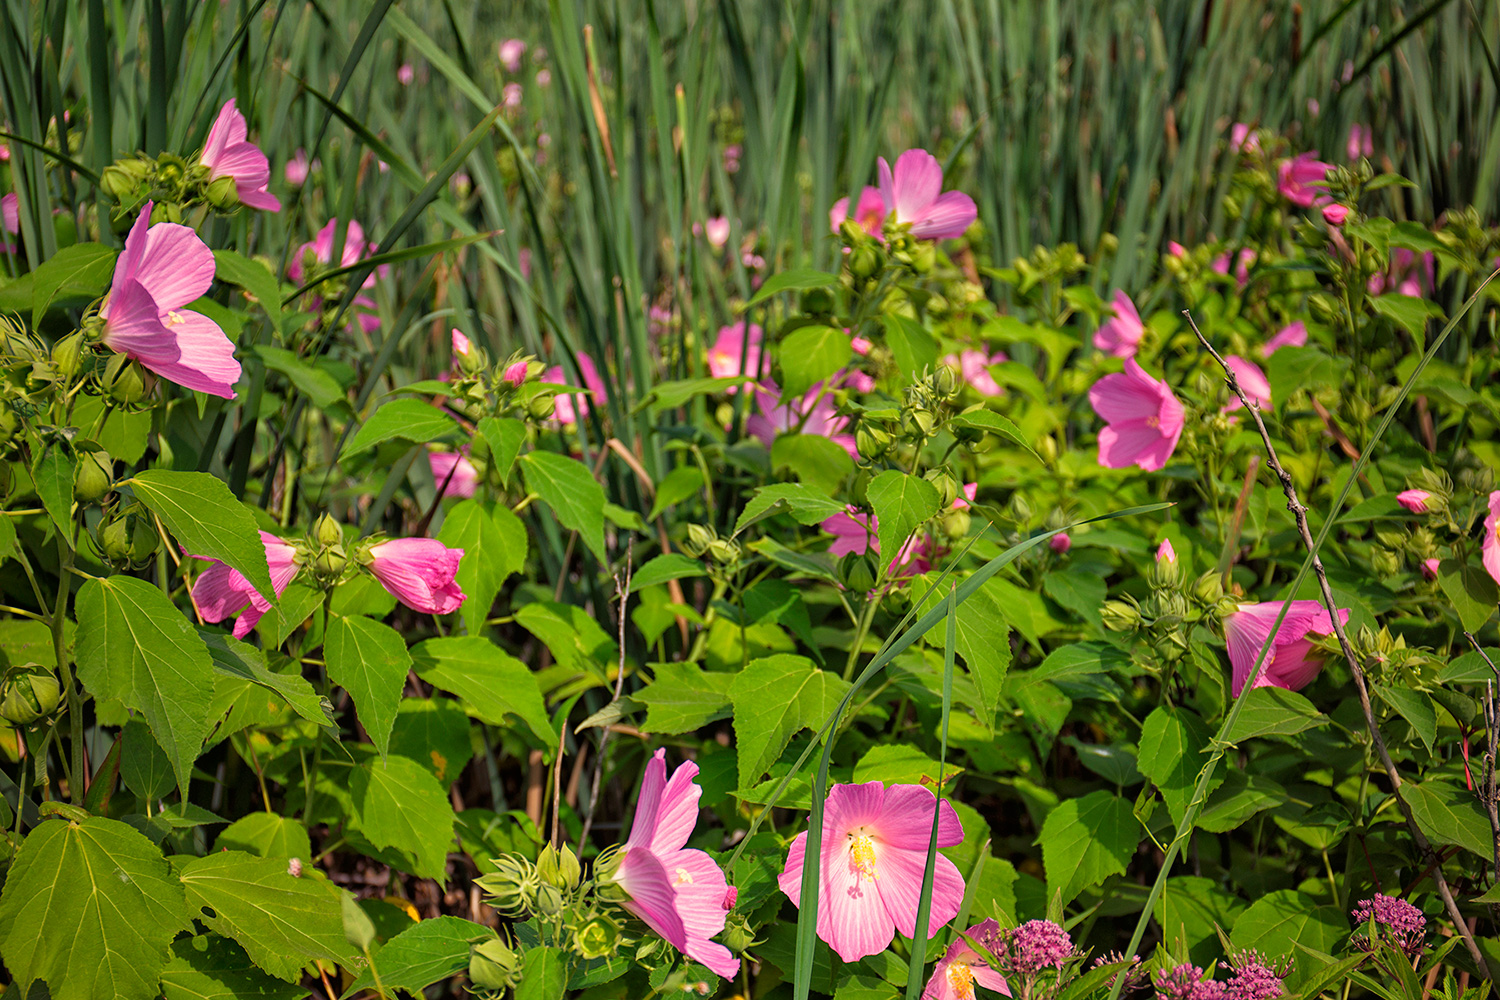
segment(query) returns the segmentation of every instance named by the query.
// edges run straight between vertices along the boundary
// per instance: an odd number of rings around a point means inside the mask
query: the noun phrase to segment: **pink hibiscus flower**
[[[1267,648],[1265,658],[1253,687],[1273,686],[1295,691],[1304,687],[1316,678],[1324,659],[1313,650],[1308,634],[1325,635],[1335,632],[1331,617],[1320,602],[1312,600],[1293,601],[1280,628],[1273,633],[1272,628],[1282,606],[1280,601],[1242,604],[1223,621],[1233,677],[1233,693],[1237,698],[1245,686],[1261,650]],[[1339,609],[1340,624],[1347,624],[1349,609]]]
[[[710,373],[715,378],[731,377],[744,374],[755,377],[760,373],[763,330],[759,325],[743,322],[721,327],[715,342],[708,353],[707,362]],[[729,392],[737,391],[738,386],[730,386]]]
[[[571,425],[576,423],[590,412],[589,396],[581,394],[566,393],[555,396],[555,417],[562,425]],[[605,386],[594,363],[589,355],[579,351],[577,358],[578,366],[584,387],[593,393],[594,398],[602,402],[608,399]],[[543,373],[539,381],[553,384],[571,385],[561,366],[554,366]]]
[[[955,355],[950,354],[944,358],[944,363],[958,369],[964,382],[982,396],[989,397],[1004,395],[1004,389],[995,380],[988,370],[989,366],[1006,362],[1009,358],[1004,352],[988,353],[980,350],[966,349]]]
[[[733,978],[740,964],[724,946],[709,940],[724,929],[730,893],[725,875],[705,851],[684,848],[696,822],[701,789],[694,780],[700,769],[691,761],[682,763],[667,779],[664,749],[657,749],[647,764],[629,837],[625,843],[613,879],[630,897],[624,906],[685,955],[724,978]]]
[[[1225,362],[1234,375],[1246,397],[1260,408],[1264,409],[1271,404],[1271,390],[1266,374],[1254,363],[1235,355],[1225,357]],[[1227,413],[1244,408],[1243,404],[1238,396],[1232,394],[1221,412]]]
[[[906,937],[914,936],[935,800],[934,793],[918,785],[898,784],[887,788],[879,779],[862,784],[834,784],[825,803],[820,858],[817,933],[847,963],[884,951],[899,930]],[[964,880],[952,862],[940,853],[936,855],[928,933],[930,937],[957,915],[964,893]],[[778,879],[781,890],[800,908],[807,835],[804,831],[792,842],[784,871]],[[954,846],[963,840],[962,826],[952,807],[945,801],[939,803],[938,847]]]
[[[1108,424],[1099,433],[1099,464],[1108,468],[1123,468],[1134,464],[1147,472],[1162,469],[1174,451],[1182,432],[1184,421],[1184,409],[1164,381],[1153,378],[1145,372],[1134,358],[1127,358],[1124,372],[1104,376],[1089,391],[1090,402],[1096,413]]]
[[[237,639],[244,639],[272,606],[254,589],[243,575],[221,562],[204,556],[193,555],[189,557],[208,561],[213,564],[196,578],[190,592],[191,599],[205,622],[217,623],[232,615],[239,615],[231,634]],[[260,537],[264,547],[273,589],[278,599],[296,575],[300,565],[295,548],[268,532],[260,531]]]
[[[452,452],[430,452],[428,456],[432,473],[441,495],[462,498],[474,497],[478,484],[478,473],[474,466],[464,454]]]
[[[448,614],[458,609],[466,596],[454,578],[465,550],[448,548],[435,539],[417,538],[400,538],[377,544],[369,550],[369,568],[386,590],[412,609],[433,614]]]
[[[1116,290],[1113,302],[1114,315],[1101,324],[1094,336],[1093,341],[1095,347],[1116,357],[1129,358],[1134,356],[1145,333],[1145,329],[1137,310],[1129,296],[1122,290]]]
[[[1428,491],[1417,489],[1408,489],[1398,494],[1396,498],[1401,505],[1408,510],[1415,513],[1429,513],[1429,508],[1426,501],[1432,496]]]
[[[322,265],[331,265],[337,219],[330,219],[312,241],[303,244],[293,256],[288,265],[288,275],[294,283],[301,285],[307,277],[307,264],[310,259]],[[344,242],[337,267],[350,267],[368,255],[375,247],[366,241],[363,227],[352,219],[347,225]],[[356,318],[366,332],[378,329],[381,323],[376,313],[377,303],[368,296],[358,295],[353,300]],[[375,285],[378,276],[388,274],[388,267],[382,265],[366,276],[361,287],[367,289]]]
[[[975,1000],[975,984],[1009,997],[1012,993],[1004,976],[989,967],[986,961],[966,939],[989,940],[997,939],[1000,934],[998,923],[993,919],[988,919],[971,928],[951,944],[937,964],[922,994],[922,1000]]]
[[[837,558],[849,554],[862,554],[872,549],[878,552],[878,523],[873,515],[864,513],[850,504],[844,513],[833,515],[821,523],[820,528],[836,537],[828,551],[829,555]]]
[[[99,312],[105,326],[100,341],[115,351],[126,354],[165,379],[194,390],[233,400],[242,365],[234,358],[235,347],[211,318],[183,307],[204,295],[213,281],[216,266],[212,253],[191,228],[171,223],[149,225],[154,203],[147,201],[129,234],[115,268],[110,289]]]
[[[1237,152],[1254,152],[1259,150],[1259,142],[1250,125],[1245,123],[1234,123],[1231,128],[1230,141],[1230,150]]]
[[[1294,204],[1306,208],[1328,198],[1322,190],[1328,174],[1333,169],[1333,165],[1317,159],[1317,151],[1312,151],[1300,154],[1289,160],[1283,160],[1278,166],[1278,187],[1282,196]]]
[[[498,43],[498,58],[507,73],[515,74],[520,71],[521,61],[526,49],[526,43],[519,39],[511,38]]]
[[[208,134],[199,162],[209,169],[211,179],[232,177],[239,201],[252,208],[279,213],[280,201],[266,190],[270,175],[268,158],[256,145],[248,141],[246,120],[236,107],[236,100],[231,98],[223,106]]]
[[[874,187],[866,186],[862,190],[852,219],[869,234],[877,239],[883,240],[883,227],[887,209],[880,190]],[[834,203],[829,214],[831,230],[837,235],[842,224],[849,216],[849,198],[845,196]]]
[[[769,449],[780,433],[800,433],[828,437],[856,458],[858,453],[853,435],[843,433],[850,419],[836,414],[836,406],[830,393],[821,392],[822,382],[809,389],[800,400],[783,400],[775,383],[765,383],[756,389],[756,404],[759,411],[747,419],[747,430]]]
[[[1249,248],[1242,248],[1234,258],[1235,262],[1234,275],[1238,287],[1243,288],[1249,281],[1249,268],[1257,258],[1257,252]],[[1214,259],[1211,264],[1212,269],[1218,273],[1228,275],[1230,270],[1231,255],[1226,251]]]
[[[1481,548],[1483,564],[1486,570],[1496,582],[1500,584],[1500,489],[1490,493],[1488,500],[1488,514],[1484,521],[1484,535]]]
[[[969,195],[956,191],[941,193],[943,174],[936,158],[924,150],[912,149],[900,154],[893,172],[883,157],[878,160],[881,196],[888,212],[892,214],[897,224],[910,224],[912,236],[921,239],[959,238],[977,216],[977,209]]]
[[[1261,352],[1264,357],[1269,358],[1279,349],[1283,347],[1301,347],[1306,345],[1308,338],[1308,334],[1304,323],[1300,320],[1290,324],[1282,329],[1262,346]]]
[[[1349,160],[1356,160],[1373,155],[1373,139],[1371,127],[1356,123],[1351,125],[1346,146],[1346,152]]]

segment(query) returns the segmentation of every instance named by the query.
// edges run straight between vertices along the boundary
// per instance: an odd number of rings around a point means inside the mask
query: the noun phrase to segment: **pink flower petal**
[[[626,848],[615,876],[616,881],[631,897],[624,905],[657,933],[680,951],[685,950],[687,943],[687,932],[682,918],[677,912],[675,905],[676,893],[670,875],[660,860],[647,849],[640,847]]]

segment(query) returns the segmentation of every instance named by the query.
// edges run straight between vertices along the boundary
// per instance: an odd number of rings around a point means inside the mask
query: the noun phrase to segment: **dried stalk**
[[[1478,969],[1493,982],[1489,968],[1472,935],[1442,871],[1441,861],[1414,819],[1412,812],[1401,793],[1402,781],[1387,748],[1372,709],[1365,673],[1349,642],[1306,519],[1306,507],[1300,503],[1291,476],[1280,463],[1257,404],[1245,395],[1234,372],[1198,328],[1190,313],[1184,312],[1199,341],[1224,371],[1228,387],[1240,400],[1255,422],[1267,454],[1268,465],[1279,481],[1305,547],[1311,557],[1313,569],[1319,584],[1321,600],[1327,610],[1342,652],[1354,678],[1362,710],[1373,745],[1387,774],[1395,798],[1411,835],[1424,859],[1431,864],[1432,874],[1449,916]]]
[[[1486,749],[1480,798],[1484,805],[1491,825],[1494,850],[1494,877],[1500,881],[1500,796],[1497,792],[1496,760],[1497,756],[1497,742],[1500,738],[1500,721],[1497,717],[1494,682],[1486,681],[1486,699],[1483,706],[1486,728]],[[1490,668],[1496,679],[1500,682],[1500,670],[1485,652],[1471,632],[1465,631],[1465,635],[1475,650]]]
[[[617,576],[615,580],[618,601],[617,622],[619,657],[615,687],[611,704],[618,701],[622,694],[625,671],[625,636],[626,610],[632,575],[632,546],[627,546],[626,560],[623,581]],[[579,844],[579,854],[582,854],[593,824],[605,762],[605,750],[614,726],[603,726],[601,731],[591,783],[588,809],[584,817]]]

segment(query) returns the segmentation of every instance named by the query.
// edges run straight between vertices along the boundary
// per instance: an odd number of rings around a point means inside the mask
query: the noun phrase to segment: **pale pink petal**
[[[1269,358],[1274,352],[1282,347],[1290,346],[1297,347],[1305,346],[1308,336],[1305,324],[1299,320],[1285,327],[1263,345],[1262,350],[1263,356]]]
[[[830,838],[836,832],[840,837],[851,828],[875,823],[881,816],[888,791],[882,781],[874,780],[859,784],[836,784],[832,786],[825,804],[824,817],[824,855],[831,849]]]
[[[624,905],[657,933],[680,951],[684,950],[687,944],[687,934],[685,926],[675,907],[676,891],[673,887],[671,877],[661,861],[645,848],[637,847],[625,850],[615,877],[617,882],[631,897]]]
[[[830,555],[837,557],[852,553],[861,554],[873,548],[878,552],[878,544],[875,533],[878,529],[871,515],[856,512],[850,507],[850,513],[833,515],[820,524],[822,529],[835,536],[835,540],[828,550]]]
[[[1163,440],[1159,427],[1148,424],[1146,417],[1112,423],[1101,429],[1098,436],[1099,454],[1099,464],[1107,468],[1125,468],[1137,464],[1147,471],[1157,471],[1162,465],[1149,468],[1144,462],[1153,461]]]
[[[930,837],[936,796],[928,788],[912,784],[896,784],[886,789],[883,810],[880,820],[881,839],[891,846],[901,850],[918,852],[925,855]],[[963,830],[957,815],[950,803],[942,801],[939,812],[938,847],[951,847],[963,841]]]
[[[1007,997],[1013,996],[1004,976],[986,965],[978,964],[971,964],[971,970],[975,981],[985,988],[999,993]]]
[[[125,240],[123,251],[118,258],[112,280],[111,293],[101,307],[100,314],[102,318],[109,319],[114,298],[120,289],[135,278],[147,244],[147,237],[150,227],[150,217],[154,207],[154,202],[148,201],[143,207]]]
[[[787,859],[783,871],[777,878],[779,888],[789,897],[793,904],[800,907],[801,884],[805,859],[807,833],[804,831],[796,836],[789,847]]]
[[[1257,365],[1239,356],[1231,355],[1225,358],[1226,364],[1233,373],[1246,396],[1260,407],[1265,408],[1271,404],[1271,389],[1266,375]],[[1238,396],[1232,395],[1222,412],[1230,412],[1244,407]]]
[[[942,184],[942,171],[935,156],[922,149],[910,149],[898,156],[893,173],[893,197],[886,197],[887,203],[892,206],[898,223],[917,222],[922,214],[939,196]]]
[[[893,940],[896,924],[881,895],[880,880],[862,879],[849,861],[847,846],[831,858],[826,851],[821,873],[817,934],[846,962],[853,962],[885,950]]]
[[[693,761],[685,761],[673,771],[665,786],[655,817],[655,824],[648,845],[657,856],[664,856],[669,852],[681,850],[691,835],[698,818],[701,789],[694,780],[700,771]],[[658,749],[656,754],[664,754],[664,750]],[[721,891],[715,901],[723,896]]]
[[[1481,544],[1482,564],[1486,570],[1496,582],[1500,584],[1500,489],[1490,494],[1488,500],[1489,513],[1484,522],[1484,537]]]
[[[830,230],[837,234],[842,224],[848,217],[849,198],[845,196],[835,201],[829,210]]]
[[[236,109],[236,99],[232,98],[224,104],[209,131],[201,161],[212,168],[224,151],[232,145],[244,142],[247,137],[247,127],[243,117]]]
[[[204,620],[211,623],[217,623],[249,606],[254,589],[240,573],[221,562],[216,561],[196,578],[190,592],[191,599]]]
[[[630,834],[625,846],[629,848],[648,847],[657,824],[657,817],[666,783],[665,748],[658,748],[647,762],[638,796]]]
[[[738,972],[739,963],[724,946],[709,940],[724,929],[727,914],[723,903],[728,887],[724,873],[707,853],[697,850],[681,850],[662,857],[662,863],[673,883],[676,893],[675,905],[686,930],[686,945],[682,950],[688,956],[722,977],[732,977]]]
[[[177,309],[203,296],[213,281],[216,265],[212,253],[192,228],[172,223],[158,223],[147,230],[139,262],[134,277],[149,293],[162,310]]]
[[[1089,391],[1090,403],[1097,414],[1108,423],[1141,419],[1158,415],[1161,407],[1161,394],[1153,383],[1144,384],[1127,374],[1116,373],[1103,376]]]
[[[877,861],[879,877],[874,883],[898,932],[908,938],[914,935],[925,870],[925,847],[922,852],[895,849],[881,851]],[[965,887],[963,879],[953,862],[940,853],[935,856],[933,884],[928,934],[931,938],[956,916],[962,903]]]
[[[912,221],[912,235],[917,238],[928,239],[960,238],[977,217],[977,208],[969,195],[958,191],[945,192],[919,213]]]
[[[168,313],[163,319],[164,328],[175,340],[177,355],[174,359],[159,355],[138,358],[143,365],[160,376],[186,388],[230,399],[236,398],[234,387],[241,374],[241,364],[234,358],[235,347],[216,323],[204,315],[186,309]]]
[[[370,570],[387,590],[408,606],[425,613],[444,614],[453,612],[461,606],[465,596],[454,578],[463,554],[462,549],[450,549],[435,539],[405,538],[384,542],[371,548]]]

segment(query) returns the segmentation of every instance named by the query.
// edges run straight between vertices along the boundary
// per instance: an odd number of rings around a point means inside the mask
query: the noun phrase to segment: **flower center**
[[[850,857],[850,865],[855,872],[857,878],[877,879],[875,846],[871,836],[860,834],[851,834]]]
[[[175,326],[186,322],[185,317],[179,312],[172,310],[167,313],[166,322],[166,326]]]
[[[1146,418],[1146,422],[1149,427],[1156,428],[1160,427],[1160,420],[1158,416],[1153,415]]]
[[[949,984],[955,996],[961,1000],[972,1000],[975,994],[973,983],[974,979],[972,970],[967,963],[955,962],[947,968],[946,973]]]
[[[685,884],[693,884],[694,880],[690,872],[683,867],[676,867],[672,884],[675,887]]]

